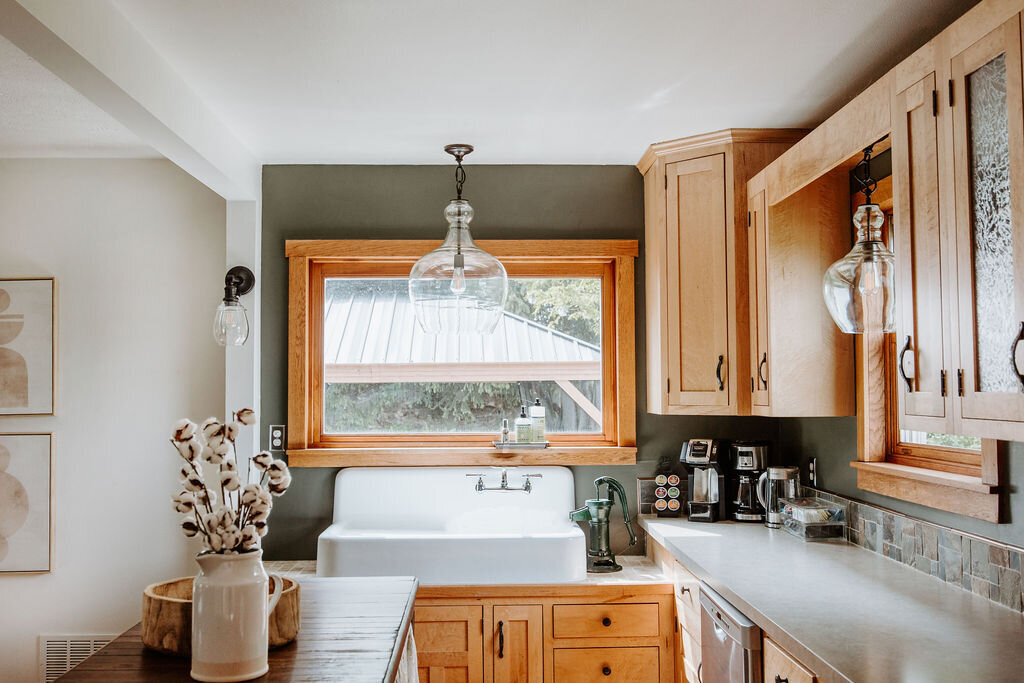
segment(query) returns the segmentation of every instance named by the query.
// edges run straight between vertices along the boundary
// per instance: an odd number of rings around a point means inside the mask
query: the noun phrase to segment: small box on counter
[[[846,540],[846,504],[837,503],[814,497],[807,498],[780,499],[782,518],[782,527],[788,532],[804,540]]]
[[[678,517],[682,515],[685,489],[679,476],[675,474],[660,474],[655,477],[637,477],[637,497],[639,514],[655,514],[661,517]]]

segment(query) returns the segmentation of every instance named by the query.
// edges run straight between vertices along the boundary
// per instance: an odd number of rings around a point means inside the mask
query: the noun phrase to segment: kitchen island
[[[1024,615],[854,545],[830,542],[804,542],[781,530],[769,530],[762,525],[730,522],[705,523],[649,518],[640,520],[651,540],[666,549],[683,567],[712,588],[756,624],[772,639],[817,675],[817,681],[986,681],[1020,681],[1024,666]]]
[[[418,585],[417,579],[410,577],[355,578],[316,578],[303,576],[299,579],[301,594],[301,617],[299,634],[295,641],[269,652],[269,672],[260,681],[312,681],[335,680],[351,683],[392,683],[396,679],[410,630],[412,611]],[[156,653],[144,648],[141,641],[141,625],[136,625],[59,679],[68,682],[167,681],[189,681],[190,659]]]

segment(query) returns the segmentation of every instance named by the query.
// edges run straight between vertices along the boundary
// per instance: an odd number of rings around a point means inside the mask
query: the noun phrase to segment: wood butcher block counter
[[[418,583],[413,577],[353,578],[318,578],[301,576],[301,630],[296,641],[269,653],[270,671],[259,681],[344,681],[348,683],[389,683],[394,680],[409,630]],[[189,681],[190,660],[151,652],[141,645],[141,625],[137,625],[94,654],[58,680],[115,683],[121,681]]]
[[[716,591],[764,630],[765,634],[812,670],[819,681],[894,682],[954,681],[1017,682],[1024,680],[1024,616],[852,544],[803,542],[782,530],[770,530],[761,525],[721,522],[712,524],[648,518],[640,521],[652,540],[669,551],[676,561]]]

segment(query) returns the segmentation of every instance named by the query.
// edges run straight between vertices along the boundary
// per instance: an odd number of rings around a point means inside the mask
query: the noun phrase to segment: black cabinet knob
[[[607,617],[606,617],[602,619],[602,624],[606,627],[610,626],[611,624],[611,619]]]
[[[604,676],[609,676],[611,675],[611,671],[610,667],[606,666],[602,668],[602,672]]]
[[[787,678],[783,678],[778,674],[775,675],[774,683],[789,683],[789,680],[787,676]]]

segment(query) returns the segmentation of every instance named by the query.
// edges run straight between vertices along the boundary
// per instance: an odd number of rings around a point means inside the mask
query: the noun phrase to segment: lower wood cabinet
[[[763,666],[765,683],[816,683],[816,677],[813,673],[766,636],[763,637]]]
[[[659,652],[658,647],[613,647],[609,648],[586,648],[554,649],[554,683],[594,683],[600,681],[623,683],[658,683],[660,679]]]
[[[479,606],[424,606],[416,605],[414,613],[414,634],[416,645],[420,683],[451,683],[483,680],[483,608]]]
[[[676,679],[677,640],[673,586],[667,583],[631,585],[578,584],[541,586],[424,586],[419,589],[413,620],[421,682],[428,683],[513,683],[627,681],[634,683],[673,683]]]

